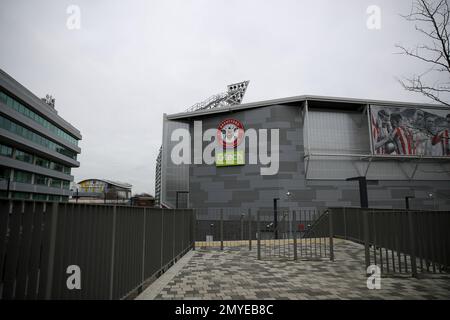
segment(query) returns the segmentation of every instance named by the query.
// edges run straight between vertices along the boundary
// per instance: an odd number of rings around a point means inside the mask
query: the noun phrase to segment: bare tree
[[[428,65],[428,69],[424,73],[413,75],[410,79],[399,80],[402,86],[408,91],[420,93],[438,102],[450,107],[450,101],[447,94],[450,94],[450,56],[449,33],[449,24],[450,12],[449,5],[447,0],[414,0],[412,6],[411,14],[403,16],[408,21],[414,22],[416,31],[423,35],[427,42],[416,45],[412,50],[400,45],[395,46],[402,51],[399,53],[412,57],[421,61]],[[427,81],[426,76],[434,76],[441,80]]]

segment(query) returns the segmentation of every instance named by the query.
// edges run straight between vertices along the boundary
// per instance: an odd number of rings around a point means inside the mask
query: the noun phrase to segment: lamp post
[[[410,209],[409,200],[409,199],[413,199],[416,197],[414,196],[406,196],[405,199],[405,206],[406,210],[409,210]]]
[[[359,182],[360,202],[360,207],[363,208],[368,208],[368,199],[367,186],[367,182],[366,177],[362,176],[358,176],[360,177],[347,178],[346,181],[357,181]]]
[[[7,183],[7,187],[6,198],[10,199],[9,198],[9,196],[10,188],[11,178],[8,178]]]
[[[292,221],[290,221],[289,226],[289,231],[292,236]],[[288,190],[286,194],[288,201],[290,198],[291,194]],[[294,212],[293,214],[295,214]]]
[[[436,198],[433,193],[430,193],[428,194],[429,198],[433,200],[433,206],[434,210],[437,210],[436,199]]]
[[[275,198],[273,199],[274,215],[274,220],[273,224],[274,230],[274,238],[277,239],[278,239],[278,232],[277,228],[278,224],[277,217],[278,214],[277,209],[277,202],[279,199],[280,198]]]

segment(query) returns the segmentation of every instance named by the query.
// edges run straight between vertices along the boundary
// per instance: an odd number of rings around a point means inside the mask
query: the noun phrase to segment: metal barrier
[[[416,276],[420,273],[427,273],[448,272],[450,264],[450,233],[448,229],[450,225],[450,212],[430,211],[418,211],[347,208],[331,208],[330,211],[333,217],[334,231],[335,236],[364,244],[365,252],[365,266],[378,265],[382,274],[396,274],[401,273]]]
[[[254,215],[250,209],[228,208],[213,208],[209,209],[195,209],[196,217],[196,247],[204,249],[223,249],[224,247],[237,249],[242,248],[251,248],[255,245],[256,237],[256,223]]]
[[[257,258],[263,260],[276,260],[319,259],[326,258],[333,259],[333,240],[330,234],[329,213],[320,214],[314,210],[306,210],[302,209],[290,211],[281,209],[274,215],[274,210],[270,209],[255,210],[235,208],[215,208],[213,209],[196,209],[196,247],[203,249],[245,249],[251,250],[256,249]]]
[[[0,297],[4,299],[122,299],[141,290],[145,285],[163,272],[194,246],[195,217],[192,210],[170,210],[107,205],[97,205],[10,200],[0,200]],[[69,289],[67,282],[70,275],[67,268],[74,265],[80,268],[81,289]]]

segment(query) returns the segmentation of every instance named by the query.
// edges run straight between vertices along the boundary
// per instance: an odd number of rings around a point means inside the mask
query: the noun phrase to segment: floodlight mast
[[[242,101],[247,89],[248,85],[250,81],[245,81],[237,83],[231,84],[227,86],[227,91],[212,96],[207,99],[188,108],[185,112],[193,112],[195,111],[212,109],[221,107],[232,106],[241,104]],[[162,147],[161,147],[158,154],[156,167],[155,184],[155,205],[160,207],[164,205],[161,202],[161,187],[162,171],[161,173],[162,165]]]
[[[207,99],[188,108],[185,112],[192,112],[202,110],[206,110],[221,107],[237,105],[241,103],[248,87],[249,81],[243,81],[243,82],[227,85],[227,91],[212,96]]]

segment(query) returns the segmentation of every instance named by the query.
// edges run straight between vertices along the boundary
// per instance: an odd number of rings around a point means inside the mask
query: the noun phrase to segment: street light
[[[430,193],[428,194],[429,198],[433,200],[433,206],[434,210],[437,210],[436,199],[436,198],[433,193]]]
[[[6,197],[9,198],[10,187],[11,179],[12,178],[8,178],[7,183],[7,190]]]
[[[357,181],[359,182],[360,200],[360,207],[363,208],[368,208],[368,201],[367,186],[367,182],[366,177],[362,176],[358,176],[360,177],[347,178],[346,181]]]
[[[273,224],[274,230],[274,238],[277,239],[278,239],[278,232],[277,227],[278,223],[277,218],[277,201],[281,199],[277,198],[274,198],[273,200],[274,212],[274,220]]]

